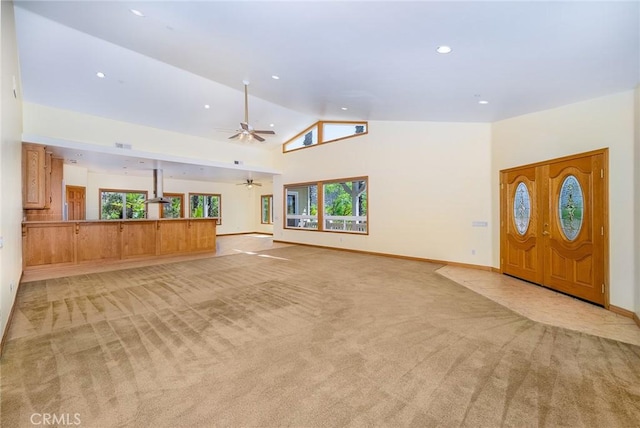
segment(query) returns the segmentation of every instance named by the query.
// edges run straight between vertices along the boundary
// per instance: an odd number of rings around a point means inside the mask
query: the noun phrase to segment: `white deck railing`
[[[331,231],[357,232],[362,233],[367,233],[367,216],[324,216],[324,230]],[[317,216],[311,215],[295,215],[289,214],[286,216],[287,222],[287,228],[296,228],[318,230],[318,221]]]

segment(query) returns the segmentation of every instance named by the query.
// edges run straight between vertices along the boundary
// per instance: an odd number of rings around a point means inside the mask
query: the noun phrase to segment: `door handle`
[[[544,236],[551,234],[547,231],[543,231],[542,234],[542,235],[546,235]]]

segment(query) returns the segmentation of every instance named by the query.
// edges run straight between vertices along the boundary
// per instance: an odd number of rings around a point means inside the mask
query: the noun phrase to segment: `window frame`
[[[282,144],[282,153],[288,153],[308,148],[320,146],[324,144],[359,137],[368,134],[369,128],[368,121],[320,121],[316,122]],[[357,126],[364,125],[366,130],[361,133],[354,134],[330,140],[324,141],[323,135],[324,133],[324,126],[327,124],[352,125]],[[289,149],[286,146],[292,143],[308,132],[314,130],[314,127],[317,131],[317,143],[305,146]]]
[[[221,194],[217,193],[188,192],[189,210],[189,218],[213,218],[217,219],[216,224],[221,226],[222,222],[222,198]],[[194,196],[209,196],[218,198],[218,217],[193,217],[192,215],[191,198]]]
[[[273,224],[273,194],[264,194],[266,195],[261,195],[260,202],[260,216],[261,224]],[[267,204],[268,208],[267,209],[269,213],[269,221],[267,222],[264,221],[264,211],[263,213],[264,205],[264,199],[267,198]]]
[[[168,198],[180,198],[181,202],[180,203],[180,216],[177,218],[184,218],[184,193],[165,193],[167,192],[163,193],[163,197]],[[159,207],[159,218],[174,218],[172,217],[165,217],[164,214],[164,203],[161,203]]]
[[[361,176],[357,177],[352,177],[335,179],[321,180],[310,182],[295,183],[283,184],[283,191],[284,200],[283,204],[283,229],[288,230],[301,230],[317,232],[340,233],[344,234],[365,235],[369,235],[369,178],[368,176]],[[328,184],[353,182],[356,181],[364,181],[366,186],[367,208],[365,217],[366,231],[330,229],[325,227],[324,185]],[[318,209],[317,216],[317,227],[313,228],[290,226],[287,225],[288,215],[288,195],[292,192],[291,188],[310,186],[317,186],[318,191],[317,200]]]
[[[123,206],[123,210],[122,217],[117,219],[106,219],[102,217],[102,208],[103,210],[102,195],[104,193],[120,193],[125,195],[128,194],[139,194],[143,195],[145,201],[148,199],[148,191],[146,190],[115,189],[107,188],[98,188],[99,214],[99,220],[138,220],[134,218],[130,218],[126,217],[126,196],[125,199],[125,205]],[[147,219],[149,214],[148,210],[148,206],[145,202],[144,215],[145,216],[139,219]]]

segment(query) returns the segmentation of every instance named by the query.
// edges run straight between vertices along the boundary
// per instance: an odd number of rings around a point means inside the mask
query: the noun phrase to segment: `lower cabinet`
[[[24,270],[80,264],[101,263],[133,259],[153,258],[161,256],[208,252],[216,252],[216,219],[196,219],[125,220],[41,222],[26,222],[22,224]]]

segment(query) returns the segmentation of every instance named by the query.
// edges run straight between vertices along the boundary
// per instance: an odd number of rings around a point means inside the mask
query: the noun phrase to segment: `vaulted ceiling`
[[[640,81],[640,10],[638,2],[515,2],[277,1],[151,1],[139,2],[117,1],[15,1],[18,43],[24,100],[31,102],[223,141],[235,131],[244,117],[243,79],[249,81],[249,120],[253,127],[276,130],[263,146],[277,146],[318,119],[414,121],[490,122],[631,89]],[[451,46],[451,54],[438,54],[437,47]]]

